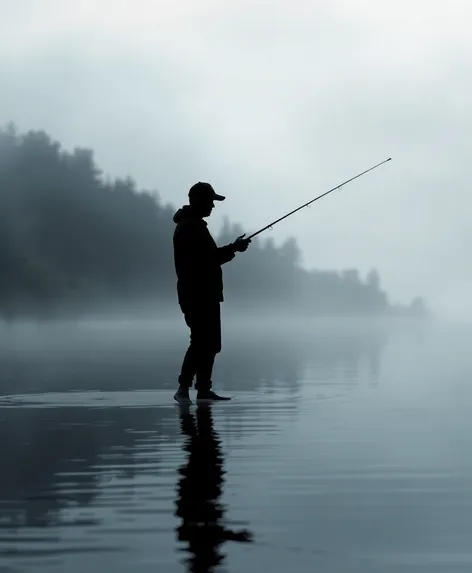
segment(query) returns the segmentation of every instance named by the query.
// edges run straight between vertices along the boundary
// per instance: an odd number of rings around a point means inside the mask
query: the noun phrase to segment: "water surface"
[[[371,325],[364,323],[322,322],[301,328],[225,328],[223,350],[215,369],[215,387],[233,396],[233,402],[181,409],[171,399],[186,340],[185,329],[164,329],[146,323],[19,326],[0,330],[2,383],[0,403],[0,571],[88,571],[243,572],[269,567],[273,572],[450,572],[471,570],[472,487],[471,422],[472,330],[466,326]]]

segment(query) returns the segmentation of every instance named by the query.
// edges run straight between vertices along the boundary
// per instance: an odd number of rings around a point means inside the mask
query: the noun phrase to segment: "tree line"
[[[0,316],[9,317],[36,315],[54,316],[58,313],[86,313],[105,306],[135,303],[163,303],[159,308],[176,303],[176,280],[173,262],[172,237],[174,226],[172,219],[176,207],[169,203],[164,204],[157,192],[138,190],[132,178],[111,179],[104,176],[96,164],[91,149],[76,148],[71,152],[66,151],[44,131],[29,131],[22,134],[11,124],[0,130]],[[392,305],[381,285],[379,274],[374,268],[363,279],[356,269],[332,270],[304,269],[301,264],[301,251],[293,237],[279,246],[270,238],[255,238],[244,256],[225,266],[225,298],[230,309],[244,307],[252,312],[264,312],[275,306],[282,311],[303,315],[422,315],[426,313],[424,301],[419,297],[406,306]],[[241,226],[226,220],[216,238],[218,244],[226,244],[242,233]]]

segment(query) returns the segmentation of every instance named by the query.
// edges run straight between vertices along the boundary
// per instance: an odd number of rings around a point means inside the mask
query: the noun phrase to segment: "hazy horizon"
[[[467,22],[472,9],[465,1],[437,2],[396,2],[394,12],[370,0],[350,4],[344,0],[312,4],[300,0],[289,6],[278,0],[270,8],[246,2],[220,4],[207,0],[197,5],[187,0],[162,5],[142,0],[95,4],[88,0],[73,6],[50,0],[38,4],[24,0],[11,4],[0,0],[0,79],[7,88],[0,93],[0,125],[13,120],[20,130],[43,129],[68,150],[79,145],[93,149],[98,166],[113,177],[130,175],[141,189],[158,191],[163,202],[179,206],[187,201],[187,189],[197,180],[210,181],[227,199],[209,220],[210,229],[217,234],[225,215],[250,233],[306,201],[390,156],[392,161],[281,223],[268,233],[279,244],[293,235],[302,249],[305,268],[332,269],[358,268],[362,276],[376,266],[392,302],[403,302],[421,295],[440,314],[459,317],[472,315],[468,294],[472,271],[467,259],[472,237],[468,213],[471,205],[465,172],[472,111],[467,104],[471,85],[467,65],[472,48]]]

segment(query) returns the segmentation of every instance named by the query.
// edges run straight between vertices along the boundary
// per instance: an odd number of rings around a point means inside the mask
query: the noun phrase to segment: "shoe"
[[[210,390],[200,390],[197,394],[197,400],[205,400],[220,401],[224,401],[231,400],[231,398],[229,397],[224,397],[217,394],[214,391]]]
[[[189,395],[189,390],[188,388],[180,385],[177,391],[174,395],[174,400],[181,404],[192,404],[192,402]]]

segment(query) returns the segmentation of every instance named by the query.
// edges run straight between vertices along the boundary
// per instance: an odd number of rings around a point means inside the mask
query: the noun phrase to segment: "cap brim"
[[[226,200],[225,199],[225,197],[221,195],[215,193],[213,196],[213,200],[220,201]]]

